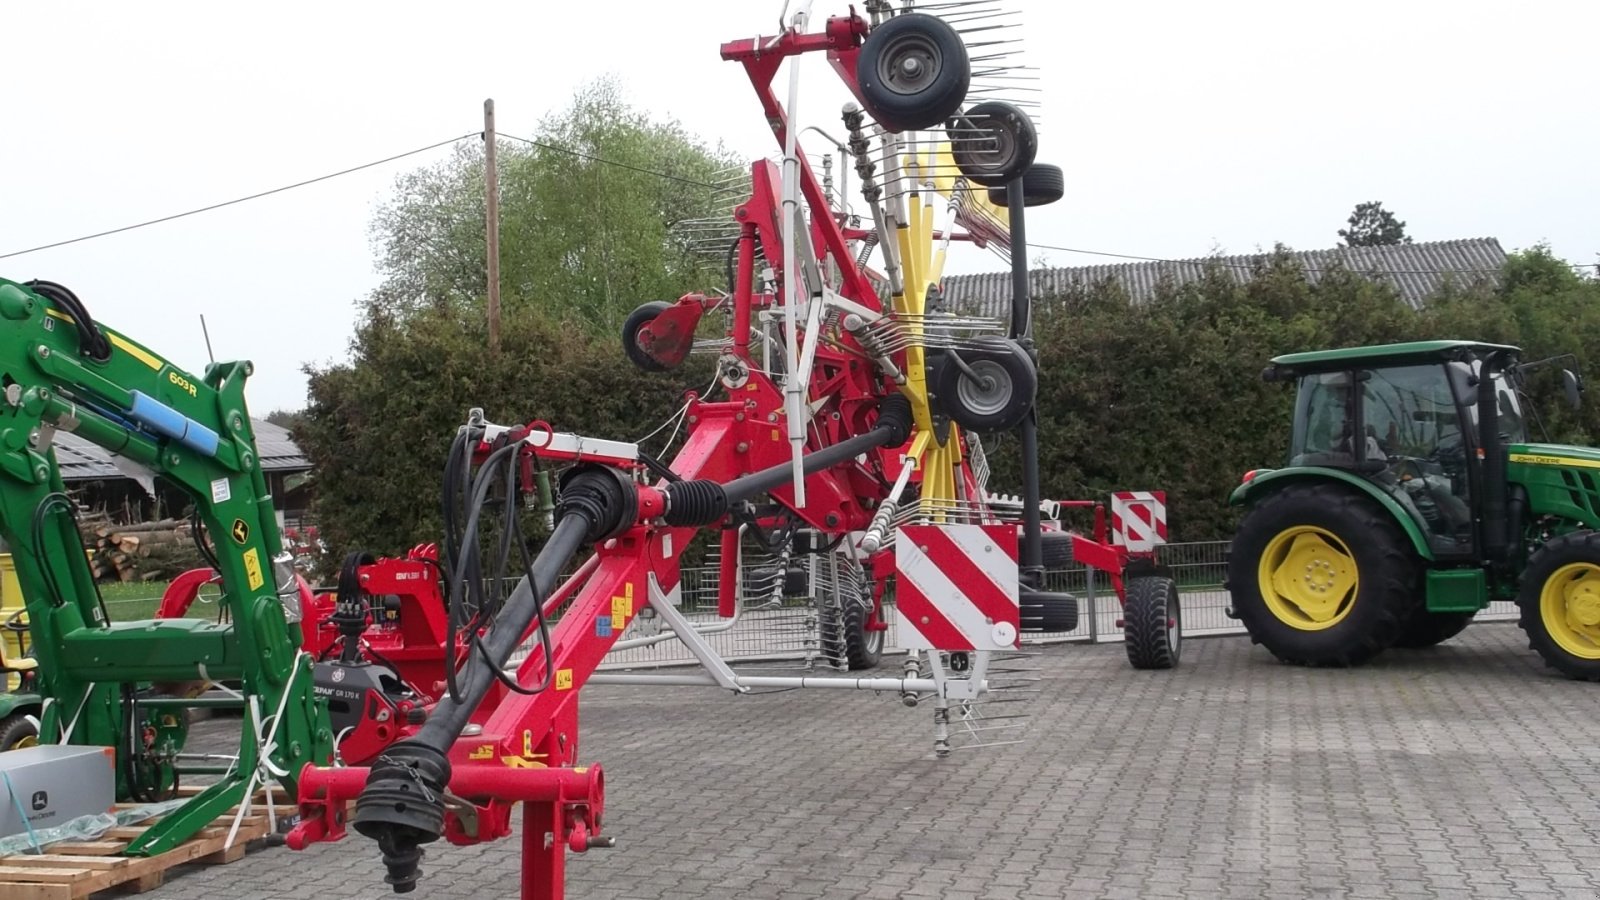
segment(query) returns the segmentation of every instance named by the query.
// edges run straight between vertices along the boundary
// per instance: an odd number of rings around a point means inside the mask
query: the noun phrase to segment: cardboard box
[[[112,748],[74,745],[39,745],[0,753],[0,836],[6,836],[63,825],[80,816],[104,813],[112,809],[115,801],[115,756]]]

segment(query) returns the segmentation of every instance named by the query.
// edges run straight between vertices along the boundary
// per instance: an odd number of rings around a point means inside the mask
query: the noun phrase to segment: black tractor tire
[[[961,174],[977,185],[993,188],[1003,186],[1028,172],[1036,157],[1038,142],[1036,129],[1028,115],[1018,107],[1001,101],[987,101],[973,107],[946,125],[951,148],[951,156]]]
[[[1176,584],[1171,577],[1148,575],[1132,578],[1126,587],[1126,597],[1122,612],[1124,624],[1124,642],[1129,661],[1134,668],[1144,670],[1171,669],[1178,665],[1181,655],[1181,601]]]
[[[1068,632],[1077,629],[1079,614],[1077,598],[1070,594],[1022,589],[1019,595],[1020,631],[1024,633],[1045,633]]]
[[[1425,605],[1418,604],[1392,647],[1407,649],[1421,649],[1434,646],[1460,634],[1474,618],[1476,612],[1428,612]]]
[[[637,342],[640,331],[672,305],[663,301],[653,301],[641,305],[631,312],[623,324],[621,338],[626,358],[642,371],[654,373],[666,371],[666,367],[649,355]]]
[[[1519,625],[1529,638],[1530,648],[1538,652],[1546,664],[1571,679],[1595,682],[1600,680],[1600,625],[1573,623],[1577,615],[1592,619],[1600,601],[1600,532],[1582,531],[1560,536],[1548,542],[1533,555],[1523,575],[1517,601],[1520,613]],[[1545,595],[1551,592],[1553,609],[1545,609]],[[1574,611],[1570,605],[1575,598],[1583,607]]]
[[[871,29],[864,41],[857,58],[857,81],[865,110],[888,132],[930,129],[948,120],[963,104],[971,79],[971,62],[965,45],[954,27],[932,15],[914,13],[897,15]],[[920,66],[917,76],[908,76],[900,63],[913,58]]]
[[[963,428],[980,433],[993,433],[1007,431],[1019,425],[1033,406],[1038,386],[1037,368],[1029,356],[1016,342],[1003,338],[979,338],[974,341],[975,346],[959,350],[962,362],[990,382],[982,385],[969,377],[947,352],[935,371],[934,393],[939,399],[941,409]]]
[[[38,732],[34,725],[27,719],[23,713],[14,713],[0,721],[0,752],[17,749],[18,745],[32,738],[37,738]]]
[[[1074,554],[1072,536],[1065,532],[1052,532],[1041,532],[1042,549],[1041,554],[1041,563],[1046,571],[1058,571],[1070,567],[1074,561]]]
[[[1233,540],[1229,558],[1228,580],[1234,610],[1252,638],[1285,663],[1310,666],[1345,667],[1360,665],[1394,644],[1421,595],[1421,562],[1409,537],[1387,511],[1354,489],[1337,483],[1312,482],[1289,485],[1257,502],[1244,517]],[[1305,579],[1311,590],[1332,590],[1338,584],[1320,581],[1342,567],[1353,568],[1354,588],[1334,600],[1338,604],[1328,621],[1319,623],[1309,614],[1288,609],[1295,604],[1274,592],[1273,604],[1262,592],[1262,557],[1278,538],[1292,538],[1290,530],[1317,529],[1333,542],[1321,541],[1331,552],[1310,558]],[[1293,622],[1274,612],[1274,606],[1295,617]]]
[[[1025,208],[1053,204],[1064,197],[1064,174],[1060,167],[1051,164],[1035,163],[1023,174],[1023,201]],[[1005,209],[1009,203],[1009,193],[1005,186],[988,187],[987,195],[990,202]]]

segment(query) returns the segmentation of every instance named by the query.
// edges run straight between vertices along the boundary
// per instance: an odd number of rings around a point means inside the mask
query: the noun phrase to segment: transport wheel
[[[1538,652],[1546,664],[1570,678],[1588,681],[1600,681],[1600,532],[1576,532],[1552,539],[1534,554],[1523,576],[1518,602],[1520,613],[1519,625],[1528,636],[1531,648]]]
[[[968,180],[985,187],[1001,187],[1026,173],[1033,164],[1037,151],[1037,134],[1031,119],[1019,107],[1000,101],[989,101],[979,104],[947,123],[946,130],[950,141],[952,158],[960,171]]]
[[[1346,667],[1363,663],[1394,644],[1420,595],[1421,564],[1411,543],[1390,514],[1365,497],[1341,486],[1323,483],[1293,484],[1261,500],[1246,514],[1232,543],[1228,577],[1234,608],[1254,642],[1262,644],[1280,660],[1299,665]]]
[[[1176,584],[1171,578],[1163,576],[1142,576],[1131,579],[1127,587],[1123,611],[1125,648],[1130,662],[1135,669],[1171,669],[1178,665],[1181,654],[1181,618],[1180,597]]]
[[[873,28],[868,34],[857,58],[857,78],[864,109],[889,132],[929,129],[946,121],[959,110],[970,84],[971,66],[966,47],[953,27],[932,15],[914,13],[897,15]]]
[[[1033,404],[1037,389],[1037,372],[1032,361],[1021,347],[1009,339],[982,339],[972,347],[946,353],[935,375],[935,392],[945,413],[959,425],[975,432],[995,432],[1008,430],[1019,425]]]
[[[1060,167],[1042,163],[1035,163],[1023,174],[1023,195],[1025,208],[1053,204],[1064,197],[1064,175]],[[991,203],[1003,208],[1008,206],[1009,198],[1008,190],[1004,185],[988,188],[987,194]]]

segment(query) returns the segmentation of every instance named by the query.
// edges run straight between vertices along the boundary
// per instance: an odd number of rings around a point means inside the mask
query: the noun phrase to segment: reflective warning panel
[[[1018,589],[1018,530],[1016,525],[906,525],[898,529],[895,544],[896,576],[895,599],[898,615],[898,644],[908,650],[935,649],[957,651],[1014,649],[1017,645],[1019,618]]]

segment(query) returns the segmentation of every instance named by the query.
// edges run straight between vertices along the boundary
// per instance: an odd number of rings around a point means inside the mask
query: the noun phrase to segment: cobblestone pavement
[[[932,759],[930,709],[905,709],[889,696],[811,690],[735,699],[709,689],[592,687],[584,691],[585,756],[607,767],[607,828],[620,847],[569,858],[568,896],[575,898],[1222,897],[1258,898],[1600,897],[1600,815],[1594,787],[1600,756],[1600,686],[1569,683],[1545,671],[1513,624],[1481,624],[1434,651],[1394,651],[1357,671],[1311,671],[1282,666],[1242,637],[1192,641],[1177,672],[1135,672],[1118,645],[1049,647],[1037,655],[1042,687],[1023,743]],[[262,849],[231,865],[187,868],[150,896],[162,900],[213,898],[388,898],[374,844],[356,836],[307,851]],[[516,898],[519,841],[429,850],[417,898]]]

